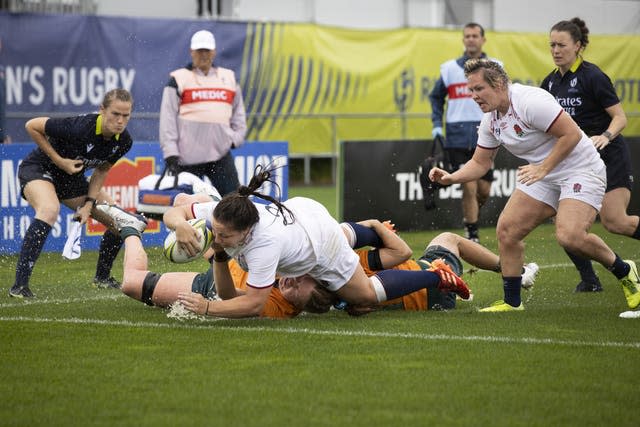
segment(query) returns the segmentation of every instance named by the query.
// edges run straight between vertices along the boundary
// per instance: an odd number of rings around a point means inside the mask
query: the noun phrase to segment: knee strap
[[[161,276],[161,274],[156,273],[152,272],[148,272],[143,282],[142,286],[142,290],[141,301],[150,306],[154,306],[152,299],[153,294],[156,286]]]

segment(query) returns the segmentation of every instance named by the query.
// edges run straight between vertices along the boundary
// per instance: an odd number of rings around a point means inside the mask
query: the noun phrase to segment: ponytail
[[[249,197],[254,196],[270,202],[276,206],[278,211],[283,218],[283,223],[286,225],[292,224],[295,220],[293,213],[282,203],[274,197],[261,193],[257,191],[265,182],[269,182],[277,188],[279,194],[280,188],[272,178],[272,173],[277,167],[271,164],[266,167],[261,165],[257,165],[254,171],[254,175],[246,186],[240,186],[237,191],[230,193],[222,198],[214,210],[214,218],[226,224],[230,224],[234,230],[244,230],[249,228],[259,221],[259,215],[257,209]]]

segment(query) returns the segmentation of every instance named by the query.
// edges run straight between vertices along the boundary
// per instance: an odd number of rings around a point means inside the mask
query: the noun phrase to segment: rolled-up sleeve
[[[159,125],[159,139],[164,158],[171,156],[180,156],[178,144],[179,134],[178,117],[180,100],[176,85],[172,86],[170,82],[163,90],[160,112]]]
[[[246,116],[245,106],[241,89],[239,85],[236,85],[236,92],[234,98],[232,109],[232,114],[229,125],[231,130],[232,147],[236,148],[241,146],[244,143],[247,131]]]

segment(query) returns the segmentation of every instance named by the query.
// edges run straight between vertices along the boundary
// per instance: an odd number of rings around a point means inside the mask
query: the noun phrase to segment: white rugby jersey
[[[509,86],[509,94],[510,106],[506,115],[499,117],[497,110],[484,114],[479,129],[478,146],[489,149],[494,149],[502,145],[514,155],[532,164],[539,164],[549,155],[557,140],[553,135],[546,133],[556,120],[564,111],[552,95],[540,88],[515,83]],[[597,151],[588,137],[582,132],[581,140],[571,153],[563,160],[543,180],[548,181],[568,178],[577,170],[584,171],[589,169],[595,172],[602,169],[603,164]]]
[[[256,204],[259,214],[260,220],[252,229],[243,243],[236,248],[225,248],[226,252],[236,259],[241,268],[249,272],[247,284],[256,288],[268,287],[274,283],[276,276],[295,277],[308,273],[316,266],[318,262],[310,236],[314,236],[318,232],[320,227],[307,231],[303,224],[308,223],[309,219],[305,218],[306,206],[313,206],[318,203],[304,198],[294,198],[283,203],[294,212],[295,220],[292,224],[284,224],[282,215],[278,211],[275,205],[268,205]],[[192,204],[192,212],[196,218],[205,218],[210,222],[217,202],[209,202]],[[315,221],[315,217],[310,220]]]
[[[213,212],[219,201],[211,201],[211,202],[201,203],[193,203],[191,206],[191,211],[194,218],[199,219],[205,219],[208,228],[212,230],[212,224]]]

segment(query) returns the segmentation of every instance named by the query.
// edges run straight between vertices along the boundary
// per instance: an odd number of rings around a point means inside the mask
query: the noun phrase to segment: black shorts
[[[452,172],[457,170],[461,167],[472,158],[474,153],[475,149],[458,148],[447,148],[446,150],[449,156],[449,160],[454,168]],[[489,169],[485,175],[479,178],[490,183],[493,181],[493,169]]]
[[[600,151],[600,155],[606,166],[607,182],[606,193],[617,188],[626,188],[631,191],[633,187],[633,178],[630,153],[627,145],[623,138],[619,137]]]
[[[18,171],[18,175],[22,197],[24,198],[24,188],[30,182],[36,180],[44,180],[52,183],[54,187],[59,200],[65,200],[87,195],[88,193],[88,182],[83,174],[69,175],[65,173],[53,173],[46,171],[39,162],[25,160],[20,165]]]

